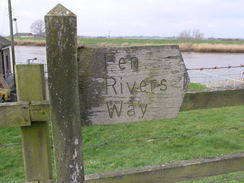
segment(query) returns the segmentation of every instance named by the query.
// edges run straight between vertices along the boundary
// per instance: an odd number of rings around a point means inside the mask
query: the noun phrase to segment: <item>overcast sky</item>
[[[19,32],[30,32],[30,26],[36,19],[43,19],[44,15],[57,4],[61,3],[76,14],[78,18],[78,34],[89,36],[106,36],[109,34],[112,36],[130,36],[135,35],[154,36],[177,36],[181,31],[198,29],[203,33],[205,37],[243,38],[244,38],[244,0],[12,0],[13,16],[17,18]],[[9,33],[7,0],[0,0],[0,35],[8,35]]]

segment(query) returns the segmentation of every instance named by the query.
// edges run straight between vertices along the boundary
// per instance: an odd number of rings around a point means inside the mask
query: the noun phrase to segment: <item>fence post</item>
[[[25,127],[21,127],[22,136],[23,152],[25,168],[25,174],[27,182],[35,181],[39,181],[41,183],[45,183],[52,178],[51,160],[49,140],[48,122],[32,122],[31,126]],[[16,65],[16,79],[17,95],[18,101],[41,101],[45,99],[44,69],[43,65],[39,64],[33,65]]]
[[[57,173],[57,183],[83,183],[84,179],[82,153],[82,139],[81,132],[80,109],[79,102],[78,79],[77,47],[77,34],[76,15],[61,5],[59,3],[55,8],[50,11],[45,17],[47,49],[47,56],[50,100],[51,108],[51,117],[53,128],[53,133],[55,150],[55,154]]]

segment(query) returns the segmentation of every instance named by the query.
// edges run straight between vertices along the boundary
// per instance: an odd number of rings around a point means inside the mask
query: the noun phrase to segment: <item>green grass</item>
[[[187,43],[194,43],[198,44],[202,43],[215,44],[244,44],[244,40],[235,40],[231,41],[223,40],[193,40],[175,39],[135,39],[117,38],[80,38],[78,39],[80,44],[114,44],[118,45],[123,44],[163,44],[168,44]]]
[[[242,128],[203,134],[199,135],[189,136],[135,143],[134,140],[173,135],[197,132],[206,132],[210,130],[221,128],[226,128],[234,126],[244,125],[244,106],[238,106],[234,107],[229,107],[212,109],[181,112],[176,119],[161,120],[157,121],[135,123],[114,125],[83,127],[84,148],[85,170],[86,174],[90,174],[102,172],[106,172],[144,166],[149,165],[165,163],[203,157],[208,157],[244,151],[244,128]],[[12,182],[14,183],[23,180],[23,166],[21,150],[21,146],[10,146],[8,147],[0,147],[0,183]],[[0,129],[0,144],[4,144],[20,142],[20,130],[17,128],[11,128],[9,129]],[[125,144],[118,144],[102,146],[88,146],[88,144],[95,144],[116,142],[133,141]],[[224,178],[221,176],[214,179],[221,181]]]
[[[157,164],[203,157],[208,157],[236,152],[240,152],[244,150],[243,134],[244,128],[236,130],[232,130],[201,135],[152,141],[141,143],[134,143],[103,146],[101,147],[85,147],[85,154],[86,172],[91,173],[127,169],[141,166]],[[232,107],[217,109],[183,112],[175,119],[150,122],[137,123],[117,125],[88,127],[84,128],[84,140],[85,144],[90,144],[109,143],[119,141],[125,141],[172,135],[182,134],[194,132],[200,132],[220,128],[242,125],[244,124],[242,121],[244,116],[242,111],[244,107]]]
[[[11,146],[1,147],[0,145],[0,183],[15,183],[19,182],[24,179],[23,168],[23,161],[21,151],[21,145],[14,145],[16,146]],[[0,129],[0,144],[6,144],[19,143],[20,141],[20,129],[18,128],[9,128],[5,129]]]
[[[239,106],[235,107],[231,107],[181,112],[176,119],[163,120],[147,122],[125,124],[101,126],[83,127],[83,135],[85,145],[84,149],[85,169],[86,174],[90,174],[113,171],[145,166],[149,165],[166,163],[176,161],[186,160],[203,157],[208,157],[244,151],[244,144],[243,140],[244,134],[244,128],[208,133],[208,131],[221,128],[225,128],[244,125],[244,106]],[[21,145],[13,146],[0,147],[0,183],[10,182],[17,183],[24,180],[23,165],[23,161],[21,151]],[[0,129],[0,144],[20,143],[20,132],[19,128],[9,128],[7,129]],[[212,181],[230,180],[234,183],[242,181],[243,171],[231,174],[205,178],[200,180],[188,181],[184,183],[202,183]],[[194,132],[207,132],[202,134],[168,139],[151,140],[143,142],[135,142],[135,140],[142,139],[149,139],[153,137],[172,136],[180,134],[192,133]],[[206,89],[207,87],[198,83],[190,83],[187,90],[197,90]],[[98,146],[89,146],[89,144],[97,144],[112,143],[117,142],[117,144]],[[232,180],[235,177],[240,178],[237,180]]]
[[[137,39],[119,38],[79,38],[78,41],[81,44],[89,45],[100,44],[112,44],[117,45],[126,44],[130,45],[135,44],[143,45],[141,44],[168,44],[187,43],[194,43],[198,44],[202,43],[215,44],[228,44],[226,45],[233,44],[237,44],[241,45],[244,44],[244,40],[195,40],[175,39]],[[15,38],[15,40],[45,40],[45,38]]]
[[[199,90],[206,89],[209,88],[205,85],[198,83],[189,83],[188,88],[188,90]]]

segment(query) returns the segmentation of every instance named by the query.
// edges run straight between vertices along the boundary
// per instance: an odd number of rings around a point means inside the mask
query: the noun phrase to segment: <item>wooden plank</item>
[[[57,183],[84,183],[84,178],[82,152],[82,144],[80,112],[79,100],[78,81],[77,44],[77,20],[76,15],[66,8],[59,4],[45,16],[47,48],[48,79],[49,87],[49,92],[51,108],[51,117],[53,133],[57,174]]]
[[[185,96],[180,110],[183,111],[197,109],[203,109],[221,107],[231,106],[244,105],[244,89],[236,89],[234,90],[212,90],[192,91],[188,91]]]
[[[223,174],[239,171],[244,171],[244,153],[235,153],[237,154],[232,154],[215,157],[203,159],[190,160],[179,162],[160,165],[147,166],[147,167],[131,169],[130,170],[113,172],[109,173],[105,173],[90,175],[86,175],[86,183],[147,183],[151,182],[156,183],[160,183],[164,182],[168,183],[186,180],[190,180],[196,178],[200,178],[209,176],[213,176]]]
[[[29,103],[27,102],[15,102],[11,103],[4,103],[0,104],[0,128],[15,127],[26,126],[30,126],[31,124],[31,122],[29,114]]]
[[[38,180],[40,183],[44,183],[48,180],[52,178],[51,161],[50,154],[49,137],[48,122],[36,122],[31,124],[31,126],[27,127],[21,127],[22,137],[22,144],[24,159],[25,171],[26,181],[30,181],[29,182]],[[30,65],[16,65],[16,81],[17,95],[18,101],[41,101],[45,99],[44,70],[44,66],[40,64]]]
[[[0,106],[0,128],[18,127],[25,126],[30,126],[32,121],[33,122],[37,121],[40,122],[45,122],[50,120],[50,112],[49,101],[40,101],[36,102],[32,102],[31,104],[28,102],[21,102],[1,103]]]
[[[186,73],[186,69],[178,46],[170,45],[164,46],[143,46],[121,47],[109,47],[79,48],[79,66],[80,90],[82,97],[80,98],[82,119],[84,119],[87,124],[91,125],[111,124],[133,122],[155,120],[170,118],[175,118],[179,112],[187,85],[188,76]]]
[[[50,107],[49,101],[34,101],[29,104],[29,102],[16,102],[6,103],[0,104],[0,128],[15,127],[26,126],[30,126],[30,121],[34,122],[37,121],[50,121]],[[215,90],[193,91],[187,92],[185,96],[184,101],[181,108],[181,111],[209,108],[231,106],[244,105],[244,100],[241,99],[244,97],[244,89],[237,89],[235,90]],[[203,106],[202,101],[204,104]]]
[[[49,101],[33,101],[32,103],[31,101],[30,108],[30,118],[32,122],[39,121],[39,122],[42,121],[50,121],[50,106]]]

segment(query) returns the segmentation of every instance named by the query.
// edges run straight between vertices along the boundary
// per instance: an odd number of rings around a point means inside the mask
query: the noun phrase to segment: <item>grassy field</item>
[[[188,90],[200,90],[207,89],[207,86],[199,83],[189,83],[188,88]]]
[[[186,160],[203,157],[208,157],[239,152],[244,152],[244,106],[237,106],[233,107],[229,107],[212,109],[181,112],[176,119],[161,120],[155,121],[114,125],[83,127],[84,149],[85,173],[90,174],[120,170],[144,166],[149,165],[166,163],[175,161]],[[23,172],[23,164],[20,144],[11,146],[0,146],[0,183],[18,183],[23,182],[24,177]],[[216,182],[224,182],[226,180],[231,183],[244,182],[244,172],[238,172],[233,174],[225,175],[187,182],[197,183]],[[0,129],[0,144],[11,144],[20,143],[20,130],[17,128],[11,128],[9,129]],[[172,136],[172,138],[160,138],[157,140],[144,140],[141,142],[137,142],[138,139],[150,139],[153,137],[162,137],[164,136]],[[202,89],[206,87],[196,84],[191,84],[190,89]],[[177,136],[180,134],[190,134],[185,136]],[[230,129],[230,127],[239,127],[235,129]],[[195,132],[202,132],[194,135]],[[217,130],[223,128],[226,130]]]
[[[190,52],[190,51],[195,52],[213,52],[236,53],[244,53],[244,40],[234,40],[230,41],[224,40],[191,40],[169,39],[136,39],[116,38],[79,38],[78,40],[78,44],[81,45],[88,45],[111,46],[126,46],[137,45],[135,46],[144,45],[170,45],[174,44],[175,45],[179,45],[181,51]],[[15,44],[21,46],[45,46],[46,43],[44,38],[16,38],[15,40]]]
[[[130,44],[174,44],[183,43],[202,44],[237,44],[242,45],[244,44],[244,40],[227,41],[223,40],[194,40],[176,39],[135,39],[117,38],[81,38],[77,40],[79,40],[79,43],[84,44],[107,44],[105,43],[111,44],[115,44],[119,45],[126,44],[132,45]]]
[[[244,45],[244,40],[196,40],[192,39],[194,40],[187,39],[189,40],[183,39],[137,39],[119,38],[79,38],[78,41],[81,44],[89,45],[98,44],[109,44],[120,45],[127,44],[131,45],[138,44],[176,44],[183,43],[202,44],[216,44],[235,45]],[[18,37],[14,39],[17,41],[45,41],[45,38],[20,38]]]

